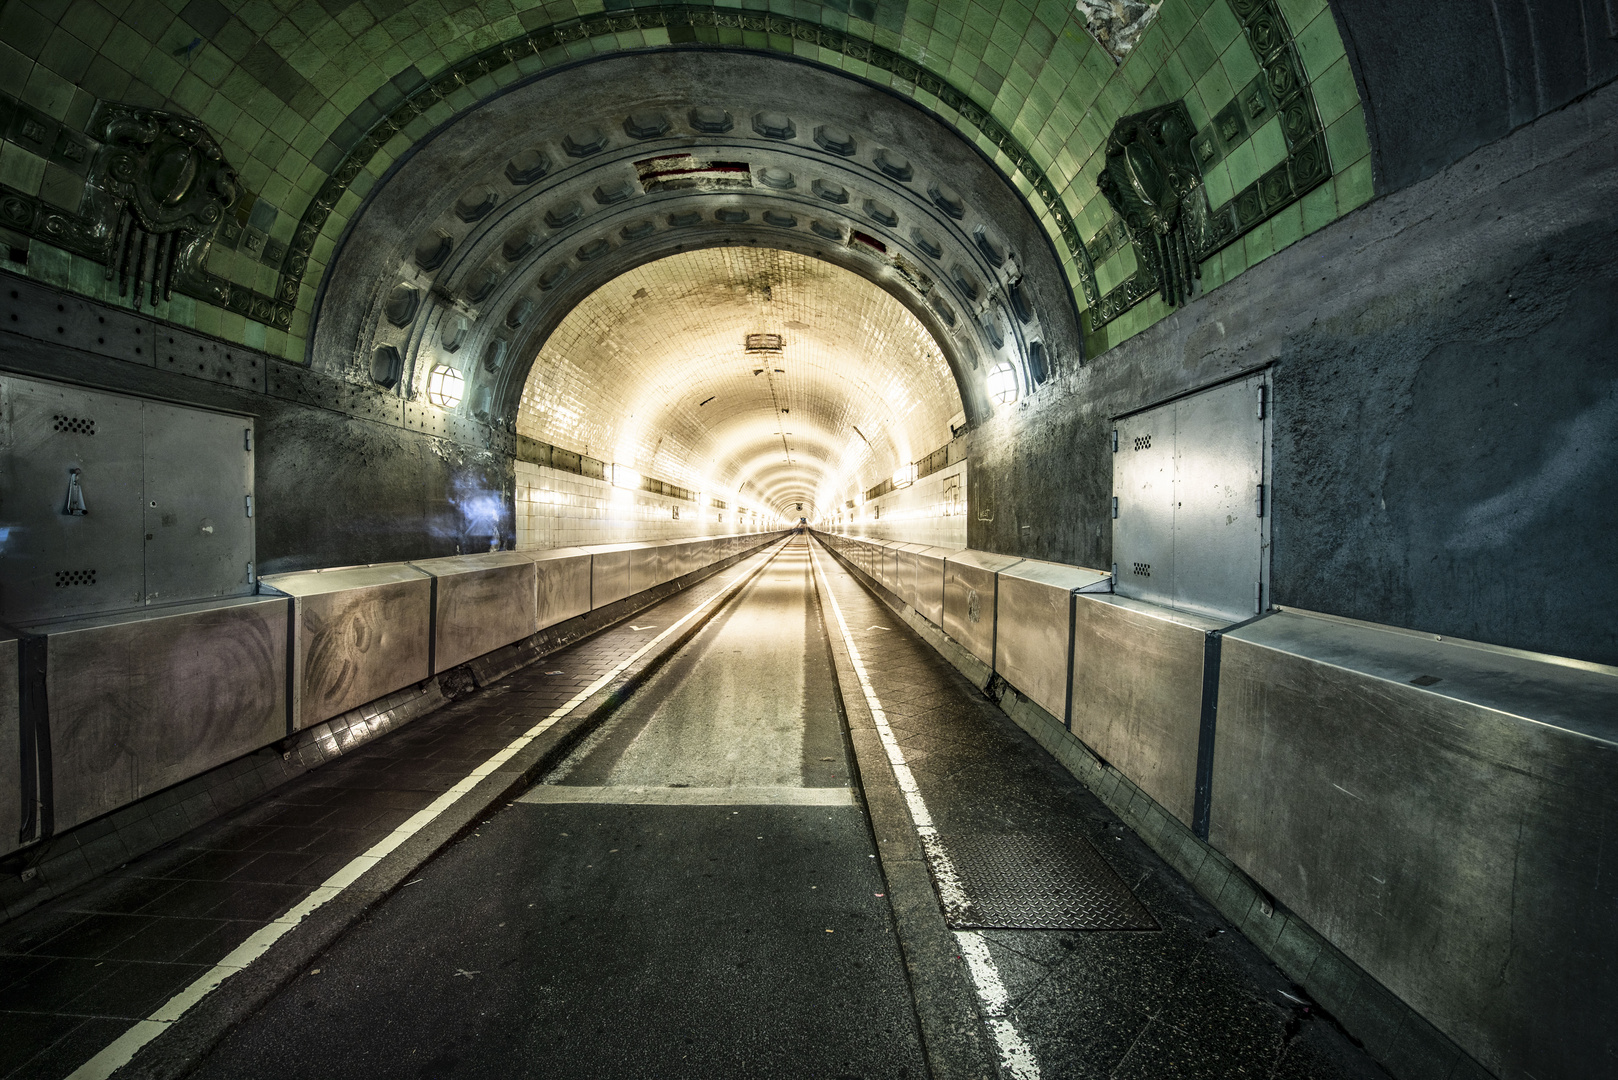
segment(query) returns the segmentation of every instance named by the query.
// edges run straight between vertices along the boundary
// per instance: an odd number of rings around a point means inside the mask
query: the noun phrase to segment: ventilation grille
[[[96,584],[97,571],[93,569],[86,570],[60,570],[55,572],[55,587],[90,586]]]
[[[1135,437],[1133,441],[1135,450],[1139,451],[1151,448],[1151,435],[1148,434],[1143,436]]]
[[[1150,577],[1151,567],[1149,563],[1136,562],[1132,564],[1132,571],[1134,575],[1144,577]]]
[[[54,415],[54,431],[76,434],[91,435],[96,434],[96,423],[93,419],[72,417],[63,415]]]
[[[784,348],[784,340],[781,334],[765,333],[753,333],[745,336],[745,352],[750,353],[781,353]]]

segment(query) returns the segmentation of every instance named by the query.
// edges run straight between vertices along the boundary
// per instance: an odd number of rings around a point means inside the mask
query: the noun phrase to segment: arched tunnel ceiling
[[[596,290],[570,311],[531,365],[517,420],[517,432],[725,498],[742,488],[749,497],[784,513],[803,501],[806,514],[851,496],[950,440],[950,418],[962,408],[954,381],[937,343],[918,319],[892,296],[854,272],[797,252],[731,246],[674,255],[637,267]],[[762,341],[749,353],[748,335],[778,335],[781,343]]]
[[[25,271],[98,296],[106,290],[68,261],[105,262],[83,179],[106,137],[105,107],[117,104],[197,117],[241,178],[241,197],[206,249],[205,274],[181,283],[182,301],[158,305],[161,317],[304,364],[313,354],[317,292],[341,277],[335,257],[366,205],[421,148],[500,97],[575,67],[618,56],[653,64],[668,49],[725,49],[808,63],[907,100],[961,137],[1028,199],[1085,321],[1085,348],[1095,356],[1169,313],[1148,291],[1127,289],[1140,253],[1096,186],[1108,138],[1120,116],[1178,101],[1213,148],[1198,166],[1211,205],[1233,214],[1233,235],[1201,262],[1201,288],[1210,290],[1295,240],[1363,204],[1376,191],[1412,182],[1484,142],[1611,79],[1618,68],[1612,16],[1589,4],[1392,5],[1388,0],[1165,0],[1121,63],[1109,54],[1091,20],[1105,5],[1046,0],[1026,4],[795,0],[791,15],[745,10],[739,0],[706,5],[637,0],[603,9],[569,0],[443,4],[433,0],[196,0],[181,4],[59,4],[23,0],[7,5],[2,35],[8,72],[0,102],[18,117],[4,134],[6,225],[45,255]],[[549,121],[590,101],[561,94],[533,114]]]
[[[1024,199],[990,163],[948,127],[893,95],[810,65],[758,55],[682,50],[580,65],[499,96],[429,140],[380,185],[351,225],[321,297],[313,354],[315,368],[363,381],[377,349],[393,349],[404,359],[403,392],[419,396],[431,369],[446,363],[468,376],[468,408],[497,423],[512,420],[530,360],[572,308],[598,287],[639,264],[676,252],[712,246],[753,245],[800,252],[850,269],[879,285],[921,320],[952,370],[969,418],[990,409],[982,383],[988,367],[1008,361],[1038,381],[1080,355],[1078,323],[1056,254]]]

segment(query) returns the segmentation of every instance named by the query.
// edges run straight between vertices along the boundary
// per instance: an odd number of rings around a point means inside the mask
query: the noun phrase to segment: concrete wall
[[[1612,345],[1618,328],[1618,88],[1609,86],[1307,237],[1137,336],[1012,406],[970,432],[969,536],[972,547],[1091,566],[1111,564],[1109,418],[1262,365],[1273,365],[1275,419],[1272,581],[1277,603],[1605,663],[1618,662],[1618,543],[1618,369]]]

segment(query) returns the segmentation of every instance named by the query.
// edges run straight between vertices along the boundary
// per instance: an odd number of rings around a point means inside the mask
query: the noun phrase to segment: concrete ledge
[[[1350,1037],[1399,1080],[1488,1080],[1492,1075],[1457,1045],[1348,958],[1320,934],[1270,897],[1222,854],[1197,837],[1174,816],[1067,730],[1061,721],[1036,704],[877,581],[830,548],[822,544],[872,594],[914,630],[1093,793],[1346,1031]]]

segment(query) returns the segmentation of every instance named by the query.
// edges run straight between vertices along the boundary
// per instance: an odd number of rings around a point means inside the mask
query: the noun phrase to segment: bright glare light
[[[425,390],[430,403],[441,408],[452,409],[462,401],[464,394],[464,379],[459,370],[446,365],[438,365],[430,371]]]
[[[612,482],[614,486],[627,489],[639,489],[642,482],[642,476],[637,471],[616,463],[612,465]]]
[[[989,372],[987,378],[987,389],[992,400],[999,404],[1008,404],[1018,399],[1018,381],[1016,371],[1011,362],[1003,362]]]
[[[917,466],[912,463],[901,468],[892,478],[892,486],[897,489],[907,488],[913,484],[917,477]]]

